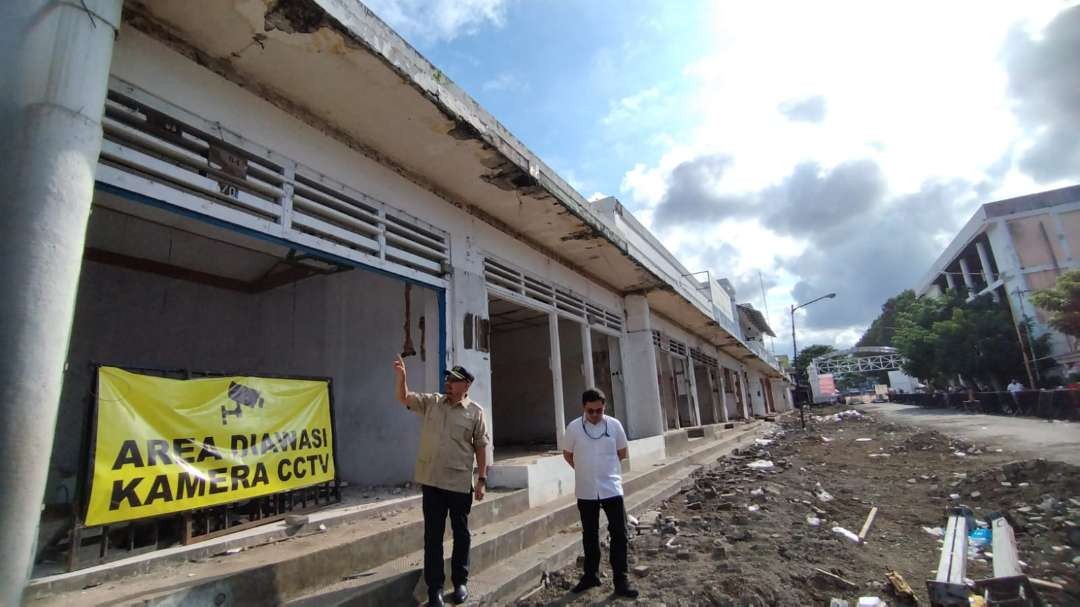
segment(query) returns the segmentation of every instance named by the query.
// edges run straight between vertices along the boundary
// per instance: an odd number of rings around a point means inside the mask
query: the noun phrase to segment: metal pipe
[[[0,25],[0,48],[5,58],[0,67],[0,140],[6,142],[0,155],[0,213],[4,217],[0,235],[0,275],[5,279],[0,294],[0,403],[0,440],[4,456],[0,458],[0,537],[4,537],[6,558],[0,561],[0,604],[17,605],[31,572],[70,335],[97,160],[102,142],[102,119],[113,45],[121,15],[121,0],[28,0],[5,3]]]

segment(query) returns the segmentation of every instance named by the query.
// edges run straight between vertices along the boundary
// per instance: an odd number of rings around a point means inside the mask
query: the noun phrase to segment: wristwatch
[[[477,480],[479,481],[477,482],[483,482],[486,486],[486,477],[482,476],[479,476]]]

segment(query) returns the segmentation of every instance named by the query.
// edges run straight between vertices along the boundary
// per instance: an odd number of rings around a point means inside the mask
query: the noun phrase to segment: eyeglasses
[[[602,414],[604,410],[604,407],[600,407],[598,408],[585,408],[586,415],[587,414],[593,415]]]

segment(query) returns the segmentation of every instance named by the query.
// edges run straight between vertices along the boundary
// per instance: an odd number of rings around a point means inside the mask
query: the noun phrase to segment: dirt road
[[[1080,604],[1078,569],[1080,559],[1080,473],[1065,463],[1028,460],[1010,463],[1012,453],[956,440],[920,428],[881,421],[870,416],[825,417],[832,409],[813,419],[807,432],[799,430],[797,418],[782,419],[771,441],[723,458],[695,473],[695,484],[642,518],[631,545],[632,579],[642,592],[636,601],[613,597],[605,556],[605,586],[576,596],[568,591],[580,575],[579,565],[550,573],[546,587],[520,603],[524,605],[585,605],[614,603],[648,605],[798,606],[827,605],[833,596],[855,602],[859,596],[879,596],[892,605],[905,604],[889,594],[885,574],[894,569],[908,581],[922,605],[927,605],[925,579],[932,578],[940,553],[940,540],[934,529],[945,525],[945,508],[963,502],[981,518],[994,511],[1007,510],[1018,519],[1020,554],[1029,575],[1069,586],[1071,593],[1044,594],[1044,600],[1055,606]],[[880,508],[863,545],[856,544],[833,529],[838,526],[857,534],[872,506]],[[992,575],[989,556],[979,551],[969,560],[968,575],[974,580]],[[771,461],[772,468],[752,468],[756,461]]]

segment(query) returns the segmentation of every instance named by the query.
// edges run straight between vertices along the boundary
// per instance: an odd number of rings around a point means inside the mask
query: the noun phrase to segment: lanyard
[[[587,437],[594,440],[598,440],[604,437],[609,437],[610,435],[608,431],[608,424],[605,417],[603,428],[603,433],[596,436],[592,436],[587,429],[585,421],[583,417],[582,422],[583,431]]]

